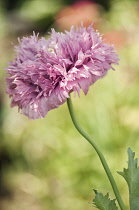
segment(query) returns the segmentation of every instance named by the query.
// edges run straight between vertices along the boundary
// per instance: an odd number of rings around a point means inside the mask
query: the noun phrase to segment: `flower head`
[[[71,27],[71,30],[64,33],[57,33],[53,28],[50,38],[47,40],[43,38],[38,39],[38,35],[33,34],[31,37],[24,37],[21,41],[19,40],[20,45],[15,47],[17,53],[15,61],[11,62],[7,68],[9,76],[6,78],[7,82],[7,92],[12,98],[11,107],[15,106],[17,105],[23,114],[28,116],[31,119],[43,118],[49,110],[56,108],[65,102],[68,97],[70,92],[75,91],[79,94],[81,88],[85,94],[88,92],[89,86],[93,84],[97,80],[105,75],[108,70],[112,68],[111,64],[118,64],[119,57],[115,52],[113,46],[110,46],[104,42],[98,32],[94,31],[91,24],[88,28],[82,27]]]

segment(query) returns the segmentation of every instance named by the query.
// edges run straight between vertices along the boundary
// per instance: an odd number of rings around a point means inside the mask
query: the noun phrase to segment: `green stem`
[[[118,189],[114,179],[110,170],[105,159],[103,154],[98,146],[94,140],[81,128],[76,119],[72,103],[71,98],[68,98],[67,101],[67,103],[70,115],[73,123],[75,127],[82,136],[93,146],[99,157],[106,173],[110,182],[115,195],[118,203],[120,207],[121,210],[126,210],[126,209],[122,200]]]

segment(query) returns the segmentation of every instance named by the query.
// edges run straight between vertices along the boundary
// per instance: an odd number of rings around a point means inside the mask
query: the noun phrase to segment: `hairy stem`
[[[99,147],[93,139],[83,130],[77,121],[77,119],[76,119],[72,103],[71,98],[68,98],[67,101],[67,103],[70,115],[73,123],[75,127],[82,136],[91,144],[97,153],[99,157],[105,171],[111,184],[113,190],[116,197],[116,198],[121,210],[126,210],[126,209],[123,202],[118,189],[115,181],[112,174],[104,157],[104,156]]]

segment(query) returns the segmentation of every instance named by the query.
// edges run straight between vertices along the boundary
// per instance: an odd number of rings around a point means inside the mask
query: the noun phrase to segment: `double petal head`
[[[19,42],[19,46],[14,47],[17,52],[16,59],[8,64],[10,65],[6,68],[8,75],[6,79],[7,83],[7,92],[12,99],[11,106],[18,106],[21,113],[27,116],[31,119],[44,118],[48,111],[58,107],[65,102],[71,92],[76,91],[79,96],[81,88],[86,95],[90,85],[105,75],[109,69],[113,69],[112,64],[118,64],[119,58],[115,51],[113,46],[104,43],[101,36],[93,28],[91,24],[88,28],[82,27],[71,27],[71,30],[64,33],[57,33],[53,28],[50,36],[47,40],[44,38],[39,39],[35,33],[30,37],[23,37]]]

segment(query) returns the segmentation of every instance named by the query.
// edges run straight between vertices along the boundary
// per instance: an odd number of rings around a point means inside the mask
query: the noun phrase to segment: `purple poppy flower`
[[[15,47],[17,53],[15,61],[11,62],[7,68],[9,76],[6,78],[7,82],[7,92],[12,98],[11,107],[18,106],[22,113],[31,119],[44,118],[48,111],[57,107],[64,103],[69,96],[69,93],[73,91],[80,93],[81,88],[86,95],[90,86],[97,80],[105,75],[109,69],[113,69],[112,64],[118,64],[119,57],[115,52],[113,46],[110,46],[104,42],[98,32],[94,31],[91,24],[88,28],[82,27],[71,27],[70,32],[66,31],[63,33],[57,33],[53,28],[50,38],[47,40],[43,38],[38,39],[38,35],[33,34],[31,37],[24,37],[21,41],[19,40],[20,45]]]

